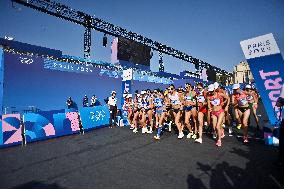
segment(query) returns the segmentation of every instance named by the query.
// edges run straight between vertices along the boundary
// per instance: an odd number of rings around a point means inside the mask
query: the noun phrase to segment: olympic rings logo
[[[24,57],[18,57],[20,58],[20,62],[24,64],[32,64],[33,63],[33,59],[28,58]]]

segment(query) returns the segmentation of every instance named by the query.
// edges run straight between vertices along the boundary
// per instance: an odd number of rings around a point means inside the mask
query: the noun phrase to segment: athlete
[[[133,100],[133,128],[134,126],[133,132],[136,133],[138,132],[138,123],[139,113],[141,108],[140,105],[141,97],[139,93],[137,93],[136,92],[135,97]]]
[[[133,103],[132,94],[128,94],[126,98],[126,106],[125,108],[128,113],[127,118],[128,116],[128,122],[130,125],[130,129],[132,130],[134,129],[133,120],[134,115],[133,108]]]
[[[147,133],[148,133],[147,125],[146,120],[147,112],[146,112],[149,108],[149,104],[147,100],[146,91],[141,91],[141,95],[140,106],[141,108],[139,114],[139,123],[142,127],[142,134]]]
[[[154,139],[159,140],[161,136],[161,134],[163,127],[163,123],[162,116],[165,117],[165,115],[163,113],[165,109],[164,104],[164,96],[162,92],[163,91],[158,90],[157,93],[155,93],[154,101],[156,117],[156,123],[157,133],[154,137]],[[159,124],[160,123],[162,124]]]
[[[218,92],[216,92],[213,84],[212,84],[208,86],[208,94],[207,99],[208,111],[210,112],[213,126],[217,131],[217,139],[216,146],[220,147],[222,145],[221,140],[224,136],[224,131],[222,127],[222,124],[224,119],[225,113],[224,114],[223,104],[225,104],[227,109],[228,105],[228,97],[222,93]]]
[[[259,120],[256,113],[258,106],[258,101],[259,99],[257,93],[253,90],[251,85],[246,85],[245,89],[248,94],[247,101],[248,99],[249,106],[251,110],[251,114],[253,114],[253,116],[257,125],[257,130],[261,129],[259,127]]]
[[[153,94],[152,94],[150,89],[147,89],[146,93],[146,97],[145,97],[147,105],[146,113],[150,124],[150,131],[149,129],[148,133],[152,133],[153,132],[154,120],[153,121],[154,117],[154,107],[153,98]]]
[[[223,104],[223,107],[225,115],[223,122],[222,127],[225,128],[225,122],[229,127],[231,123],[230,120],[229,108],[226,108],[226,105]],[[221,93],[228,97],[228,99],[230,99],[229,96],[229,95],[225,89],[225,88],[219,85],[219,83],[215,82],[214,85],[215,91],[219,93]],[[227,102],[230,104],[230,100]]]
[[[241,90],[239,84],[234,84],[233,87],[233,92],[234,90],[232,97],[232,105],[234,106],[236,114],[236,118],[239,120],[239,124],[242,124],[243,128],[243,141],[244,143],[248,143],[248,121],[250,114],[250,109],[248,100],[249,96],[249,93],[246,92]]]
[[[168,99],[169,97],[170,103],[170,104],[172,108],[170,112],[171,116],[174,120],[175,124],[177,127],[179,133],[178,135],[178,139],[180,139],[184,137],[183,130],[181,122],[182,110],[182,103],[183,99],[181,99],[181,95],[179,95],[179,92],[175,89],[174,85],[171,85],[168,90],[169,90]]]
[[[192,84],[187,83],[185,84],[185,88],[184,105],[184,112],[185,118],[184,122],[189,131],[189,133],[187,136],[187,138],[191,138],[196,139],[197,133],[197,120],[196,101],[196,93],[191,85]],[[190,123],[191,118],[194,125],[194,134]]]
[[[196,96],[198,108],[198,129],[199,127],[198,136],[199,136],[195,141],[195,142],[200,143],[202,143],[202,138],[204,122],[204,118],[205,116],[208,120],[207,111],[207,106],[208,108],[207,101],[207,91],[204,89],[203,84],[204,83],[197,83],[196,88],[197,86],[197,96]],[[209,121],[207,120],[207,122],[211,122]]]

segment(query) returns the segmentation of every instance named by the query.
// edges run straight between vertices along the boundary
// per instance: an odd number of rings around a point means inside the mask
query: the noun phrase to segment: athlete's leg
[[[128,117],[128,123],[130,124],[130,128],[133,128],[133,112],[131,109],[128,113],[127,119]]]
[[[211,115],[212,127],[215,128],[216,128],[217,124],[217,119],[216,115]],[[213,132],[215,132],[214,130]]]
[[[235,120],[237,123],[237,128],[240,129],[241,127],[242,122],[241,118],[242,114],[240,110],[236,108],[234,109],[235,115],[235,119],[237,120]]]
[[[191,124],[190,125],[191,112],[189,111],[185,111],[185,118],[184,122],[186,127],[187,127],[189,131],[189,135],[188,133],[187,138],[191,138],[192,134],[193,134]]]
[[[138,132],[138,123],[139,111],[135,111],[134,113],[133,122],[134,130],[133,131],[134,133]]]
[[[203,135],[202,131],[203,132],[204,118],[204,114],[202,112],[198,112],[198,119],[199,133],[199,138],[202,139],[202,133]]]
[[[224,115],[225,115],[224,112],[221,112],[218,117],[216,127],[218,135],[218,140],[221,140],[223,134],[222,131],[223,133],[222,123],[223,125]]]
[[[193,139],[196,139],[197,135],[198,128],[197,127],[197,121],[198,121],[197,117],[197,113],[196,108],[193,108],[191,111],[192,115],[192,119],[194,127],[194,132]]]
[[[148,117],[150,124],[150,132],[152,133],[153,128],[154,124],[153,117],[153,110],[152,109],[148,111]]]
[[[183,135],[183,131],[180,120],[181,116],[181,111],[178,112],[173,114],[175,114],[175,120],[174,118],[175,122],[176,126],[177,126],[178,130],[179,133],[178,138],[183,138],[184,134]]]
[[[216,127],[218,134],[218,139],[216,143],[217,146],[221,146],[221,140],[223,133],[222,135],[223,130],[222,125],[224,118],[224,112],[221,112],[217,118],[217,122]]]
[[[244,140],[244,142],[247,142],[248,132],[248,121],[250,114],[250,109],[246,110],[243,114],[243,115],[242,119],[243,118],[242,120],[243,122],[242,121],[243,125]]]

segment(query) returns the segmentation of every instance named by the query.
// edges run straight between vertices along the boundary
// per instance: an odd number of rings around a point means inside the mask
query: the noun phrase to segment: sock
[[[160,136],[161,136],[162,128],[163,127],[159,127],[158,130],[157,135]]]

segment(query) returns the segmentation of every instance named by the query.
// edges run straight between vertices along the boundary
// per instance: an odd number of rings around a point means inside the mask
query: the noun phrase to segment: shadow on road
[[[15,187],[9,189],[67,189],[60,186],[56,183],[52,184],[47,184],[40,182],[36,181],[32,181]]]
[[[245,168],[241,168],[241,161],[239,165],[231,165],[228,163],[235,160],[232,159],[227,161],[223,161],[213,165],[197,162],[197,169],[202,171],[201,178],[196,177],[191,174],[189,174],[187,178],[188,188],[230,188],[284,188],[284,169],[274,166],[273,162],[277,157],[271,157],[269,153],[270,150],[276,150],[264,145],[260,146],[252,143],[248,145],[248,151],[240,148],[232,148],[230,152],[231,153],[243,158],[249,161],[245,164]],[[202,178],[204,175],[209,178],[209,183],[203,180]]]

